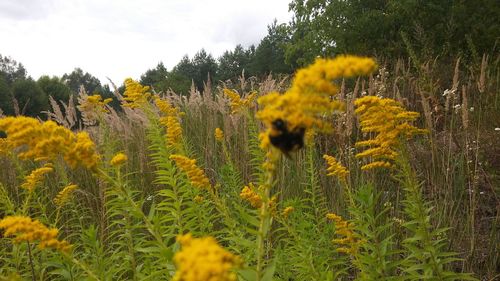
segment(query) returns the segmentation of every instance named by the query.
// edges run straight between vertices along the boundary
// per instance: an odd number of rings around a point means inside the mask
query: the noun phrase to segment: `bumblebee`
[[[272,122],[272,133],[269,134],[269,139],[272,145],[281,150],[284,155],[290,158],[289,153],[300,149],[304,146],[304,142],[305,128],[299,127],[294,129],[290,131],[287,125],[286,121],[279,118]]]

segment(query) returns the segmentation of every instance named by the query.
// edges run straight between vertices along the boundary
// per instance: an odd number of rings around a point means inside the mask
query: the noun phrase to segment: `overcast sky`
[[[29,75],[36,79],[44,74],[61,76],[79,67],[97,77],[104,83],[108,83],[105,77],[109,77],[118,85],[127,77],[139,78],[147,69],[155,67],[161,60],[170,71],[186,53],[191,57],[203,47],[216,58],[226,50],[233,49],[238,43],[246,46],[257,44],[267,33],[267,27],[275,18],[280,23],[289,21],[291,14],[287,11],[290,0],[113,0],[0,0],[0,54],[11,57],[24,65]]]

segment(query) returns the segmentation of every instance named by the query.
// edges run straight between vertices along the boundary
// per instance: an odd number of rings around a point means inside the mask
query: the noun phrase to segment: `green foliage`
[[[255,50],[251,48],[245,50],[242,46],[238,44],[233,51],[225,51],[218,59],[218,69],[217,76],[218,80],[225,81],[229,79],[234,79],[240,76],[244,72],[246,76],[250,76],[254,75],[255,69],[251,68],[250,64],[253,60]]]
[[[22,64],[16,61],[9,57],[0,55],[0,74],[5,76],[4,77],[10,85],[11,84],[16,80],[23,80],[27,78],[27,74],[26,70]]]
[[[12,87],[12,95],[16,100],[21,114],[31,116],[38,116],[40,112],[48,109],[48,98],[45,92],[40,88],[36,82],[30,78],[25,80],[17,80],[13,82]]]
[[[280,206],[283,208],[290,206],[295,209],[286,217],[279,217],[278,220],[281,225],[277,232],[279,244],[277,244],[276,256],[279,280],[290,280],[290,278],[301,280],[336,280],[341,276],[345,274],[347,270],[347,262],[346,258],[336,252],[332,239],[334,235],[334,225],[326,222],[326,215],[328,212],[326,198],[318,182],[313,149],[308,149],[306,153],[306,171],[309,182],[302,185],[306,197],[299,201],[296,200],[286,201]]]
[[[356,280],[405,280],[403,276],[399,276],[398,272],[400,268],[399,253],[396,249],[394,238],[394,221],[392,221],[389,213],[390,209],[387,205],[381,206],[380,197],[371,185],[363,185],[354,193],[354,203],[349,210],[352,216],[351,220],[355,227],[356,233],[355,237],[361,244],[358,251],[355,255],[353,263],[359,274]]]
[[[447,250],[446,228],[434,228],[432,224],[431,217],[432,208],[424,200],[422,196],[420,186],[417,182],[414,173],[406,159],[399,159],[400,169],[399,179],[405,191],[404,212],[408,216],[408,221],[404,223],[404,227],[408,230],[409,236],[403,241],[406,257],[402,264],[403,272],[408,275],[409,280],[477,280],[469,274],[460,273],[455,270],[450,269],[454,262],[461,261],[455,253]]]
[[[57,101],[61,101],[68,104],[69,97],[71,96],[71,91],[69,87],[65,84],[57,77],[41,76],[37,81],[38,86],[44,91],[47,96],[51,96]]]
[[[211,215],[212,211],[209,204],[204,204],[205,208],[201,208],[192,200],[200,191],[194,188],[186,177],[180,172],[169,158],[173,153],[172,148],[167,147],[165,142],[164,129],[154,120],[150,120],[153,122],[148,129],[147,137],[150,142],[150,153],[153,163],[156,167],[156,178],[155,183],[161,187],[158,193],[158,201],[153,218],[155,225],[159,227],[164,238],[168,241],[172,242],[177,235],[189,232],[198,235],[209,232],[212,228],[214,217]]]
[[[171,102],[187,113],[182,118],[184,144],[176,148],[165,146],[165,129],[159,122],[156,108],[125,109],[116,116],[109,114],[96,126],[84,128],[98,144],[102,157],[101,172],[71,170],[62,163],[55,165],[58,172],[47,176],[44,185],[36,190],[25,210],[27,214],[59,229],[61,239],[68,239],[75,247],[71,257],[66,257],[56,252],[42,251],[31,245],[36,280],[92,280],[93,274],[101,280],[169,280],[175,271],[173,256],[180,246],[174,241],[177,234],[190,232],[197,237],[212,235],[225,248],[243,258],[244,266],[237,272],[242,280],[474,280],[470,275],[459,272],[475,271],[480,275],[494,278],[498,254],[497,215],[493,209],[483,210],[496,204],[494,191],[488,198],[480,197],[483,207],[474,207],[473,193],[467,193],[468,178],[472,173],[467,166],[469,154],[457,151],[460,135],[451,130],[446,132],[453,136],[453,140],[432,139],[451,157],[437,157],[437,162],[449,162],[449,177],[442,176],[447,167],[426,160],[427,143],[411,143],[411,162],[414,167],[402,165],[398,185],[390,176],[392,171],[374,172],[357,171],[351,140],[358,139],[360,135],[316,137],[316,145],[310,145],[278,164],[271,194],[279,198],[269,211],[269,231],[265,238],[262,270],[256,271],[256,243],[260,228],[261,209],[256,209],[239,197],[242,187],[250,182],[258,186],[266,182],[262,165],[266,155],[259,146],[260,125],[254,118],[253,108],[238,115],[231,115],[206,98],[197,103],[174,98]],[[18,213],[28,193],[18,187],[24,177],[36,164],[0,155],[0,215]],[[17,273],[26,279],[32,276],[26,244],[13,244],[10,238],[0,237],[0,277]],[[200,167],[204,167],[214,186],[213,192],[196,189],[168,157],[174,153],[196,158]],[[340,237],[334,223],[324,217],[333,209],[351,223],[356,239],[361,242],[358,253],[350,254],[337,252],[339,246],[331,240]],[[350,182],[345,184],[326,179],[320,154],[333,150],[344,159],[352,157]],[[394,77],[396,90],[383,95],[400,95],[415,107],[423,102],[415,97],[411,70],[404,70],[404,75]],[[58,210],[52,201],[60,186],[72,181],[80,186],[73,202]],[[492,247],[483,252],[470,248],[471,255],[462,260],[452,252],[464,249],[474,241],[475,234]],[[494,107],[495,82],[485,83],[482,97],[488,101],[470,101],[485,106]],[[109,167],[108,161],[116,151],[124,151],[129,157],[129,162],[120,168]],[[213,127],[222,122],[227,133],[223,144],[214,144]],[[486,231],[476,229],[470,234],[469,225],[476,227],[469,214],[477,215],[476,222],[491,224]],[[162,70],[158,67],[143,78],[154,83],[161,76]],[[268,90],[279,90],[276,81],[267,81],[265,85],[250,86]],[[486,80],[496,81],[496,71],[485,67]],[[372,85],[380,80],[360,82],[367,92],[375,92]],[[434,194],[429,179],[430,173],[440,180]],[[478,262],[471,258],[485,253],[491,255]],[[288,216],[283,215],[283,210],[291,205],[294,209]],[[447,233],[442,226],[453,226],[456,233]],[[479,184],[496,179],[477,177]],[[473,76],[468,91],[478,84]],[[480,185],[475,191],[489,192],[484,186]],[[425,189],[421,190],[419,182],[425,179]],[[383,81],[387,90],[394,85]],[[197,196],[204,197],[201,202],[193,200]],[[406,68],[402,62],[398,62],[398,68]],[[351,93],[348,84],[344,93]],[[495,164],[485,162],[484,167]],[[336,128],[339,135],[343,128]]]
[[[167,85],[165,80],[169,73],[166,68],[162,62],[160,62],[155,68],[147,70],[145,73],[141,75],[140,82],[142,85],[149,86],[155,89],[155,91],[164,91],[168,90]]]
[[[265,36],[255,50],[255,54],[251,64],[252,68],[252,72],[261,75],[268,75],[271,73],[277,74],[281,73],[288,74],[294,72],[291,66],[285,63],[285,46],[290,42],[290,34],[286,24],[277,24],[276,19],[268,28],[268,35]]]
[[[471,54],[467,37],[474,44],[479,54],[495,51],[496,43],[500,34],[498,19],[500,15],[500,9],[494,0],[468,1],[454,1],[446,0],[418,1],[414,0],[396,1],[379,0],[375,1],[339,0],[328,1],[324,0],[315,1],[293,0],[289,7],[294,12],[294,17],[290,24],[292,42],[286,48],[287,62],[302,65],[308,64],[317,56],[331,56],[341,53],[352,53],[390,57],[408,56],[401,33],[409,34],[410,40],[420,56],[427,58],[438,56],[449,58],[458,54],[467,55]]]
[[[7,81],[4,76],[4,75],[0,73],[0,110],[2,110],[5,115],[12,115],[14,114],[14,110],[12,102],[12,96],[10,88]]]
[[[102,86],[98,78],[94,77],[89,73],[84,71],[80,68],[75,68],[71,73],[67,73],[62,76],[61,79],[71,90],[74,93],[80,93],[80,87],[83,86],[86,92],[90,94],[95,94],[95,93],[107,96],[108,92],[109,92],[109,88]]]
[[[179,74],[191,80],[192,79],[194,83],[196,88],[201,92],[209,78],[213,79],[217,74],[217,70],[218,66],[214,58],[203,49],[202,49],[196,53],[191,60],[187,55],[183,57],[181,61],[175,66],[172,72]]]

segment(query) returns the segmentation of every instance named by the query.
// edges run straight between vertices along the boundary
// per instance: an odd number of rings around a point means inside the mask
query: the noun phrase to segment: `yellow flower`
[[[161,118],[160,122],[166,127],[166,136],[167,146],[175,146],[179,144],[181,140],[183,135],[182,128],[179,121],[179,117],[175,116],[169,116]]]
[[[156,96],[154,100],[156,105],[160,111],[161,112],[166,116],[179,116],[183,115],[183,112],[179,112],[181,111],[177,108],[173,106],[166,100],[159,98],[161,97]]]
[[[136,108],[140,107],[148,102],[150,97],[151,97],[151,93],[149,92],[150,88],[147,86],[143,86],[138,82],[130,78],[127,78],[124,83],[125,85],[124,102],[121,106],[132,108]]]
[[[128,159],[127,155],[123,153],[118,153],[111,159],[110,164],[115,167],[123,165]]]
[[[359,241],[355,237],[353,230],[353,225],[342,219],[342,217],[337,215],[333,213],[328,213],[326,216],[327,219],[333,221],[335,224],[335,231],[336,235],[340,236],[340,238],[333,239],[332,242],[339,245],[340,247],[336,249],[339,252],[349,254],[355,254],[359,247]]]
[[[179,120],[183,113],[179,111],[176,107],[172,106],[169,102],[158,97],[155,97],[155,103],[158,108],[165,116],[160,118],[160,122],[166,129],[166,136],[167,146],[175,146],[179,144],[182,138],[183,134],[181,125]]]
[[[7,138],[0,138],[0,157],[3,154],[8,154],[10,151],[10,146],[9,142]]]
[[[223,92],[228,98],[229,98],[231,103],[230,102],[231,110],[232,110],[231,114],[234,114],[238,112],[244,108],[250,108],[252,104],[257,95],[257,93],[255,92],[251,92],[247,97],[247,98],[242,99],[238,93],[232,90],[225,88],[224,87]]]
[[[63,190],[59,192],[53,200],[56,206],[60,207],[66,204],[70,199],[73,193],[77,188],[78,190],[78,186],[73,184],[72,184],[65,186]]]
[[[337,221],[341,221],[342,219],[342,217],[337,215],[333,213],[328,213],[327,212],[326,217],[328,220]]]
[[[48,160],[53,160],[58,158],[58,156],[63,156],[68,165],[74,168],[78,165],[82,165],[92,170],[96,167],[100,157],[95,150],[95,145],[86,132],[81,132],[75,135],[72,131],[59,125],[52,121],[41,122],[34,118],[22,116],[17,117],[6,117],[0,119],[0,130],[6,132],[8,141],[11,148],[22,148],[18,154],[19,158],[23,159]]]
[[[241,266],[242,262],[240,258],[221,247],[213,237],[193,238],[191,234],[186,234],[177,236],[177,240],[183,248],[174,255],[174,260],[177,270],[173,278],[174,281],[207,281],[211,280],[224,281],[234,281],[238,280],[237,275],[232,270]]]
[[[108,98],[102,101],[102,97],[98,94],[94,94],[94,95],[87,96],[82,100],[80,102],[78,109],[83,112],[92,112],[96,113],[101,112],[105,112],[107,111],[105,107],[106,105],[112,101],[112,99]]]
[[[419,129],[409,124],[420,116],[417,112],[406,111],[400,103],[392,99],[373,96],[366,96],[356,100],[355,103],[356,108],[355,112],[359,115],[362,133],[374,133],[375,137],[371,139],[357,142],[356,147],[369,147],[355,156],[358,158],[371,158],[370,163],[364,165],[361,169],[366,170],[377,168],[389,168],[393,166],[392,162],[397,158],[401,137],[409,138],[417,134],[426,133],[426,130]]]
[[[224,139],[224,133],[220,128],[216,128],[215,131],[215,138],[218,142],[222,142]]]
[[[285,208],[282,213],[283,217],[287,218],[288,217],[290,213],[294,211],[294,208],[291,206],[289,206]]]
[[[335,157],[328,155],[324,154],[323,157],[327,162],[328,166],[327,171],[328,172],[327,176],[334,176],[338,177],[341,181],[346,182],[349,172],[340,162],[339,163]]]
[[[13,241],[15,243],[20,243],[25,241],[32,242],[38,241],[40,242],[38,246],[40,249],[51,248],[64,252],[68,252],[71,248],[71,245],[66,241],[57,240],[58,230],[55,228],[48,228],[37,220],[33,220],[29,217],[23,216],[8,216],[0,220],[0,229],[5,229],[4,234],[5,237],[16,236]]]
[[[196,195],[193,199],[193,201],[199,204],[200,204],[204,201],[204,197],[199,195]]]
[[[260,208],[262,205],[262,199],[260,195],[254,190],[256,190],[255,186],[251,183],[247,186],[246,187],[245,185],[240,194],[240,198],[241,198],[249,202],[252,207],[256,208]]]
[[[7,140],[13,148],[21,147],[25,149],[18,154],[21,159],[34,159],[40,157],[48,157],[52,159],[56,158],[58,154],[66,149],[74,140],[74,136],[71,131],[58,125],[54,121],[49,121],[41,123],[37,119],[23,116],[16,117],[7,117],[0,119],[0,130],[5,131],[7,135]]]
[[[80,132],[76,134],[76,141],[73,142],[71,147],[64,156],[65,161],[71,168],[75,168],[77,165],[81,165],[89,169],[93,170],[96,168],[100,158],[96,151],[96,146],[94,142],[90,138],[87,132]]]
[[[52,172],[53,172],[53,169],[52,164],[48,163],[43,166],[43,167],[33,170],[29,175],[25,177],[25,182],[20,186],[30,192],[31,192],[35,189],[37,185],[41,183],[45,174]]]
[[[188,158],[182,155],[173,154],[169,158],[175,161],[176,165],[185,173],[186,173],[193,186],[203,189],[211,189],[212,187],[209,180],[203,171],[196,164],[196,160]]]
[[[310,129],[315,129],[319,132],[328,132],[332,130],[332,126],[324,120],[325,114],[329,114],[339,110],[343,110],[343,104],[337,100],[332,100],[332,96],[337,95],[338,89],[332,82],[336,79],[343,77],[349,77],[357,75],[366,75],[372,72],[376,68],[376,64],[372,59],[352,56],[340,56],[333,59],[317,59],[314,64],[299,70],[296,75],[289,90],[282,94],[276,92],[272,92],[259,98],[258,102],[261,108],[256,114],[257,118],[263,122],[267,129],[261,138],[261,146],[264,148],[270,144],[269,136],[275,136],[289,132],[296,134],[306,132]],[[284,124],[286,132],[276,126],[276,120],[281,120]]]

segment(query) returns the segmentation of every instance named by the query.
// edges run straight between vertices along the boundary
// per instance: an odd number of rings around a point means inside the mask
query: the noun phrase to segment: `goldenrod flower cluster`
[[[180,110],[172,105],[166,100],[159,98],[161,97],[156,96],[154,101],[159,110],[166,116],[181,116],[184,114]]]
[[[224,139],[224,133],[220,128],[216,128],[215,131],[214,136],[215,134],[215,138],[218,142],[222,142]]]
[[[19,147],[23,149],[18,155],[21,159],[48,160],[53,160],[61,155],[70,167],[74,168],[78,165],[82,165],[87,168],[92,169],[96,167],[100,157],[97,153],[95,145],[86,132],[79,132],[76,135],[68,129],[61,126],[52,121],[41,122],[34,118],[22,116],[16,117],[6,117],[0,119],[0,130],[5,131],[7,135],[7,140],[12,149]]]
[[[64,206],[70,200],[72,195],[74,191],[78,189],[78,186],[74,184],[71,184],[64,187],[64,189],[59,192],[53,200],[55,205],[59,207]]]
[[[8,153],[10,150],[10,146],[9,142],[7,138],[0,138],[0,157],[3,154],[8,154]]]
[[[194,202],[199,204],[203,203],[204,199],[204,197],[199,195],[196,195],[193,199]]]
[[[268,149],[266,153],[266,157],[265,161],[262,166],[267,172],[274,173],[276,169],[276,164],[279,159],[280,155],[277,149]],[[260,137],[261,141],[261,146],[264,150],[268,148],[270,143],[269,140],[268,136],[263,133],[261,133],[259,137]]]
[[[100,158],[96,151],[96,145],[91,139],[87,132],[80,132],[75,135],[75,139],[71,146],[64,156],[65,161],[70,167],[74,169],[78,165],[82,165],[87,168],[92,169],[96,168]]]
[[[105,107],[106,105],[112,101],[112,98],[109,98],[102,100],[102,97],[98,94],[93,94],[95,95],[88,96],[82,101],[78,107],[79,110],[83,112],[96,113],[101,112],[105,112],[107,111]]]
[[[183,135],[182,128],[180,124],[179,118],[184,114],[179,111],[176,107],[172,106],[168,101],[161,99],[158,96],[155,100],[155,104],[156,104],[158,108],[165,116],[160,118],[160,122],[166,129],[166,136],[167,146],[174,146],[180,143]]]
[[[124,102],[122,106],[132,108],[137,108],[142,106],[148,102],[151,95],[149,91],[151,87],[143,86],[138,82],[130,78],[126,78],[124,84],[125,82]]]
[[[299,70],[296,75],[289,90],[282,94],[276,92],[272,92],[259,98],[258,101],[262,108],[256,115],[265,125],[268,129],[265,133],[261,135],[261,145],[264,148],[269,145],[269,140],[265,140],[271,135],[277,135],[281,133],[274,128],[273,121],[280,119],[284,121],[289,132],[294,132],[300,129],[307,129],[314,128],[321,132],[329,132],[333,127],[328,123],[324,121],[324,115],[343,109],[343,104],[336,100],[332,100],[332,97],[338,93],[338,88],[332,83],[335,79],[360,75],[366,75],[374,71],[377,65],[373,60],[369,58],[350,56],[340,56],[333,59],[317,59],[314,64]]]
[[[283,217],[286,218],[288,217],[290,213],[294,211],[294,208],[291,206],[289,206],[285,208],[282,212]]]
[[[58,230],[54,228],[48,228],[37,220],[32,220],[31,218],[24,216],[8,216],[0,220],[0,229],[5,229],[4,234],[5,237],[12,236],[16,236],[14,239],[14,243],[20,243],[24,241],[33,242],[40,241],[38,246],[40,249],[51,248],[64,252],[67,252],[71,249],[71,245],[66,241],[61,241],[57,240]]]
[[[123,165],[128,159],[127,155],[123,153],[118,153],[111,159],[110,163],[112,166],[117,167]]]
[[[231,110],[232,110],[231,114],[234,114],[238,112],[244,108],[247,108],[251,106],[253,102],[257,95],[257,93],[255,92],[250,93],[247,97],[242,99],[238,93],[232,90],[225,88],[224,87],[223,92],[228,98],[229,98],[231,103],[230,102]]]
[[[24,182],[21,186],[22,188],[27,190],[31,193],[36,187],[39,184],[43,181],[44,175],[48,173],[53,172],[53,168],[52,164],[48,163],[41,167],[36,169],[31,172],[30,175],[26,176]]]
[[[5,131],[7,135],[7,140],[13,148],[21,147],[27,149],[24,151],[19,153],[19,157],[23,159],[33,159],[41,157],[47,157],[54,159],[60,152],[65,150],[65,148],[70,146],[74,137],[71,131],[58,125],[54,121],[49,121],[41,123],[37,119],[23,116],[16,117],[7,117],[0,119],[0,130]]]
[[[262,198],[256,191],[256,189],[253,183],[248,183],[250,184],[246,186],[245,185],[240,194],[240,198],[241,198],[249,202],[252,207],[256,208],[260,208],[262,205]]]
[[[211,185],[209,180],[205,174],[204,171],[199,168],[196,164],[196,160],[188,158],[182,155],[173,154],[169,158],[175,161],[176,165],[185,173],[186,173],[193,186],[203,189],[211,189]]]
[[[346,182],[349,172],[340,162],[339,163],[335,157],[328,155],[324,154],[323,157],[326,161],[328,166],[327,171],[328,172],[327,176],[334,176],[338,177],[341,181]]]
[[[242,262],[240,258],[221,247],[213,237],[193,238],[191,234],[177,236],[177,241],[181,244],[182,249],[174,255],[174,260],[177,270],[172,280],[177,281],[234,281],[238,280],[236,273],[231,270],[239,267]]]
[[[342,219],[342,217],[337,215],[333,213],[328,213],[326,216],[327,219],[333,221],[335,224],[335,234],[340,236],[343,238],[337,238],[332,240],[332,242],[342,247],[335,249],[339,252],[349,254],[355,254],[359,247],[359,243],[354,236],[354,233],[352,229],[353,225]]]
[[[180,143],[181,140],[183,135],[182,128],[179,121],[179,117],[173,116],[168,116],[163,118],[163,120],[161,120],[161,124],[165,126],[166,128],[166,136],[167,146],[174,146]]]
[[[355,143],[357,147],[370,147],[356,155],[357,158],[371,158],[371,163],[365,165],[360,169],[367,170],[380,167],[388,168],[392,167],[392,163],[398,155],[397,150],[400,144],[400,138],[403,137],[409,138],[414,135],[425,133],[426,130],[416,128],[408,123],[415,120],[419,117],[419,113],[410,111],[406,111],[400,103],[392,99],[373,96],[366,96],[356,100],[355,103],[356,108],[355,112],[359,115],[362,133],[376,133],[375,138]]]

